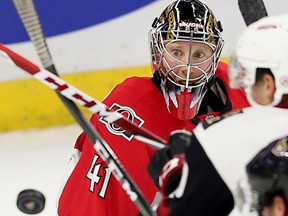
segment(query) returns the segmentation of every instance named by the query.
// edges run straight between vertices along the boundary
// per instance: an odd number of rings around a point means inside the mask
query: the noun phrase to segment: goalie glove
[[[163,195],[171,198],[179,198],[183,195],[185,188],[188,176],[189,169],[187,163],[185,159],[185,149],[189,146],[190,142],[191,133],[182,130],[172,132],[169,138],[168,146],[156,152],[153,156],[148,166],[148,171],[151,177]]]

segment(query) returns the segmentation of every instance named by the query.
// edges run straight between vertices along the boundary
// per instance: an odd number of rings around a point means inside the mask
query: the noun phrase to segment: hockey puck
[[[44,195],[40,192],[32,189],[26,189],[28,190],[24,190],[19,193],[17,199],[17,205],[18,209],[24,213],[29,214],[37,214],[41,212],[44,209],[45,205],[45,199]]]

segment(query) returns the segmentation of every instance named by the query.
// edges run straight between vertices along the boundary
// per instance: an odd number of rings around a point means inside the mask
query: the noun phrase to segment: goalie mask
[[[153,73],[157,73],[160,77],[160,84],[168,110],[176,119],[187,120],[193,118],[197,113],[202,99],[205,94],[214,75],[218,64],[220,55],[224,44],[221,34],[222,29],[219,21],[217,21],[212,12],[206,5],[196,0],[179,0],[169,5],[158,18],[156,18],[149,33],[150,39],[151,56]]]
[[[251,105],[266,105],[275,106],[281,101],[283,94],[288,94],[288,63],[287,59],[288,53],[288,14],[284,15],[263,18],[249,26],[240,37],[236,46],[235,53],[231,58],[230,68],[229,70],[230,86],[233,88],[242,88],[246,91],[247,97]],[[261,70],[263,69],[270,70],[274,80],[273,85],[274,91],[270,99],[262,103],[259,97],[264,95],[265,93],[260,94],[257,98],[257,84],[259,87],[259,83],[257,80],[257,70]]]

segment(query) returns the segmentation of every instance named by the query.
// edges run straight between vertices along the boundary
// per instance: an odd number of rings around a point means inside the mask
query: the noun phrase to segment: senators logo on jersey
[[[135,112],[132,108],[125,106],[120,106],[119,104],[115,103],[110,107],[110,110],[112,110],[121,114],[130,121],[139,126],[140,127],[144,124],[144,120],[137,116]],[[121,128],[116,126],[114,123],[108,123],[107,120],[106,122],[102,116],[99,120],[101,122],[105,124],[108,130],[112,133],[116,135],[121,135],[125,138],[130,141],[133,137],[133,135],[127,132]]]

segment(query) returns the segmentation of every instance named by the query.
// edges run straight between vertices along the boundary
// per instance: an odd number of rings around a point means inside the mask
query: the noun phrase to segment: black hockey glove
[[[213,165],[196,137],[188,132],[183,132],[176,131],[170,136],[167,148],[156,151],[151,160],[148,166],[148,170],[150,175],[159,189],[163,196],[163,197],[157,208],[157,214],[160,216],[186,216],[190,215],[205,216],[228,216],[234,205],[234,200],[231,192]]]
[[[169,198],[177,197],[177,198],[181,197],[184,191],[188,175],[188,166],[185,160],[185,150],[190,144],[191,133],[182,130],[172,132],[169,138],[168,146],[165,148],[157,151],[153,156],[148,166],[148,171],[151,177],[161,192],[165,196],[169,196]]]

